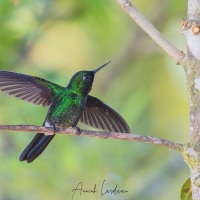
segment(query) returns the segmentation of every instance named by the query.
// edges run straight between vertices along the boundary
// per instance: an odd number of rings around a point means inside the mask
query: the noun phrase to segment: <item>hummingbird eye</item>
[[[87,76],[83,76],[83,81],[87,80],[89,78]]]

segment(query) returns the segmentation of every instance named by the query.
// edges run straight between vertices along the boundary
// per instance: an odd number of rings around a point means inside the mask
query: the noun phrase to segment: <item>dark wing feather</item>
[[[124,119],[114,110],[110,107],[98,99],[94,97],[90,96],[88,96],[85,108],[82,115],[80,119],[82,123],[89,125],[95,128],[111,131],[116,132],[130,133],[130,130],[128,125]]]
[[[63,88],[63,87],[53,83],[41,78],[36,77],[18,73],[5,71],[0,71],[0,90],[8,94],[21,99],[38,105],[49,106],[53,99]]]

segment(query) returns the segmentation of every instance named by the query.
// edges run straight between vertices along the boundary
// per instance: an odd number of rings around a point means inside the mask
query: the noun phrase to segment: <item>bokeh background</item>
[[[127,121],[133,133],[155,136],[183,143],[187,141],[188,135],[188,112],[186,84],[183,69],[178,65],[139,28],[121,8],[115,0],[59,0],[55,1],[49,0],[42,1],[38,0],[0,0],[0,69],[24,73],[44,78],[63,86],[67,85],[72,75],[82,69],[91,70],[110,60],[111,64],[97,74],[91,94],[101,99],[119,112]],[[181,186],[188,176],[189,172],[181,156],[177,153],[165,148],[151,145],[125,141],[66,136],[57,136],[39,158],[30,164],[18,161],[19,155],[33,137],[34,133],[8,133],[0,132],[0,200],[43,200],[72,199],[72,190],[81,181],[84,189],[92,189],[97,183],[97,194],[76,193],[73,199],[78,200],[92,199],[99,200],[109,200],[113,199],[124,200],[158,200],[179,199]],[[159,0],[145,1],[134,0],[133,2],[156,27],[174,44],[181,50],[186,50],[184,38],[181,32],[181,18],[186,17],[187,9],[187,3],[171,0]],[[0,93],[0,124],[28,124],[41,125],[47,112],[47,108],[33,105]],[[105,180],[106,189],[114,189],[117,183],[119,189],[129,190],[127,194],[101,196],[100,190],[103,180]]]

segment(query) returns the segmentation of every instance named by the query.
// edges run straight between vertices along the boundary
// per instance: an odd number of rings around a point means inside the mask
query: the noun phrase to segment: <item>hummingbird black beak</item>
[[[93,71],[94,74],[107,65],[112,61],[110,61],[106,63],[94,70]]]

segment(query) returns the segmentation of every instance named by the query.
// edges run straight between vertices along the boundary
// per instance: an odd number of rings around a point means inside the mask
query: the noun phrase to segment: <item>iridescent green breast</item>
[[[67,127],[72,126],[76,126],[81,116],[83,110],[85,106],[87,97],[83,97],[82,95],[74,93],[71,91],[67,89],[63,91],[62,91],[55,100],[52,104],[49,110],[49,112],[47,116],[47,120],[52,123],[54,123],[60,126]]]

